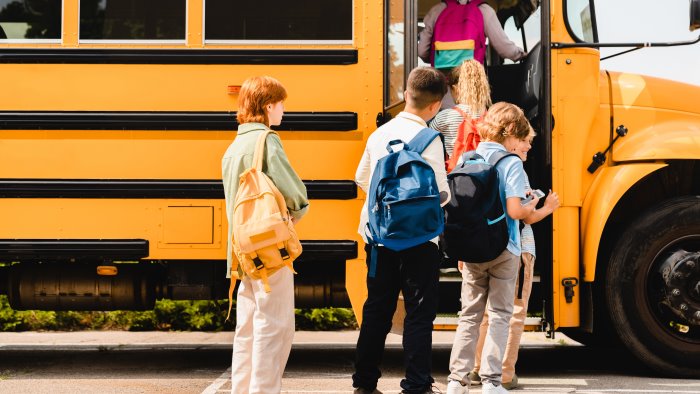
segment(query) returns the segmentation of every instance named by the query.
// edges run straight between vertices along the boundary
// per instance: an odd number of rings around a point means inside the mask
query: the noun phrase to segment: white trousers
[[[239,285],[236,307],[236,327],[233,345],[232,368],[232,394],[269,394],[280,393],[283,373],[290,353],[295,329],[294,310],[294,287],[293,274],[288,268],[282,268],[269,277],[270,293],[265,292],[262,281],[245,277]]]

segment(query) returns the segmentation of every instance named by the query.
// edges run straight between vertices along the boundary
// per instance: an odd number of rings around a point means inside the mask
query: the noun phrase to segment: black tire
[[[622,343],[642,362],[663,375],[694,378],[700,377],[700,317],[700,293],[700,239],[700,197],[691,196],[672,199],[657,206],[642,215],[627,228],[613,250],[607,271],[605,287],[607,306],[612,324]],[[668,272],[683,283],[670,281]],[[679,260],[679,255],[688,256],[687,260]]]

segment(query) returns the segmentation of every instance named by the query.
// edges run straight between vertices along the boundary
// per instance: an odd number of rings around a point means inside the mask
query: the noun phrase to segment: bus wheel
[[[677,198],[667,201],[645,213],[627,229],[615,247],[607,270],[606,285],[607,301],[611,320],[622,343],[638,358],[647,365],[663,374],[682,377],[700,377],[700,196]]]

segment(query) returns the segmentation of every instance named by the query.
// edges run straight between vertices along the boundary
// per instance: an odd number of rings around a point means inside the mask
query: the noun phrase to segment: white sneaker
[[[509,393],[509,391],[505,389],[501,384],[497,386],[490,382],[488,382],[483,384],[482,389],[482,394],[502,394]]]
[[[469,390],[468,386],[463,386],[460,381],[453,380],[449,379],[451,380],[448,380],[447,389],[447,393],[445,394],[468,394]]]

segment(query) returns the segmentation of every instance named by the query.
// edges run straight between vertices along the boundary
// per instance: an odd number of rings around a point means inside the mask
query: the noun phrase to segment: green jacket
[[[309,203],[306,188],[302,181],[291,166],[285,153],[280,138],[275,134],[270,134],[266,139],[265,154],[263,162],[263,171],[273,182],[284,197],[288,209],[291,215],[296,220],[300,219],[307,211]],[[226,203],[227,218],[230,224],[232,220],[235,196],[238,190],[240,174],[252,166],[253,157],[256,141],[261,132],[268,128],[263,124],[257,123],[246,123],[239,125],[237,135],[225,153],[222,159],[222,174]],[[233,227],[229,225],[228,229],[227,254],[227,277],[230,277],[232,258],[232,241]]]

